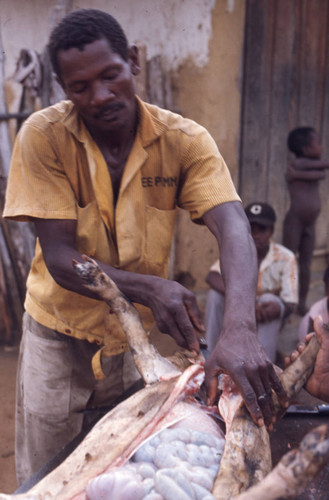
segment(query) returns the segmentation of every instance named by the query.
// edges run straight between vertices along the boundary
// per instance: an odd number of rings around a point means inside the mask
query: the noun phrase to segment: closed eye
[[[84,92],[85,91],[87,87],[86,84],[82,83],[81,84],[79,83],[80,84],[76,84],[73,86],[69,87],[69,91],[73,93],[79,94]]]
[[[116,79],[119,75],[120,72],[118,71],[113,71],[115,72],[108,73],[104,75],[103,74],[103,79],[106,80],[112,81],[112,80]]]

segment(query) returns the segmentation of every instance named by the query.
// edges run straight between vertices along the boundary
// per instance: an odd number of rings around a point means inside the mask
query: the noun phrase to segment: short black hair
[[[103,11],[95,9],[81,9],[72,12],[63,18],[50,34],[49,42],[47,47],[51,62],[55,73],[60,79],[60,70],[57,58],[58,51],[73,48],[77,48],[81,51],[85,45],[101,39],[106,39],[109,43],[112,50],[119,55],[126,61],[128,60],[129,52],[128,42],[125,34],[121,26],[115,18],[109,14]]]
[[[289,150],[297,156],[302,156],[303,152],[303,147],[308,146],[311,141],[311,134],[315,132],[315,129],[312,127],[299,127],[291,131],[288,136],[287,142]]]

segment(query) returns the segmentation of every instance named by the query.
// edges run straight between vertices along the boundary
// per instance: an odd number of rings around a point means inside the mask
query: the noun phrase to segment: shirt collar
[[[145,103],[136,95],[138,119],[138,124],[137,133],[142,143],[143,147],[145,147],[152,143],[166,131],[167,127],[156,115],[156,113],[152,113],[152,108],[158,109],[154,106]],[[79,141],[83,143],[92,139],[82,119],[79,115],[74,105],[71,101],[67,100],[68,101],[62,101],[62,105],[66,107],[64,111],[64,117],[63,121],[64,125],[77,139]]]

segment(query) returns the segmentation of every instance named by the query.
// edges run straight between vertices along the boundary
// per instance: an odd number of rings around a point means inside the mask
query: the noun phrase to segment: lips
[[[102,108],[102,109],[92,116],[96,119],[109,119],[113,118],[113,115],[120,111],[125,107],[122,103],[115,103],[117,104],[112,104]]]

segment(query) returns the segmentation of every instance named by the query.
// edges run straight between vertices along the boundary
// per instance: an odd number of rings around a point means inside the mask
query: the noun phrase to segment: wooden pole
[[[53,73],[49,56],[47,49],[45,48],[41,55],[41,61],[43,72],[43,78],[41,92],[41,103],[42,107],[46,107],[59,101],[65,98],[65,93],[55,78]],[[57,4],[50,12],[50,16],[49,25],[51,30],[58,24],[60,20],[72,10],[73,0],[59,0]]]
[[[0,231],[0,260],[1,270],[0,283],[1,305],[0,332],[0,342],[4,342],[10,344],[15,344],[19,340],[21,321],[23,310],[23,303],[25,292],[25,284],[33,253],[35,239],[33,233],[29,224],[20,224],[13,221],[8,221],[1,218]],[[11,147],[8,120],[2,120],[0,124],[0,213],[2,214],[4,204],[6,184],[8,175],[11,156]],[[4,65],[5,57],[2,43],[1,30],[0,33],[0,115],[7,115],[7,108],[5,94],[5,88]]]

